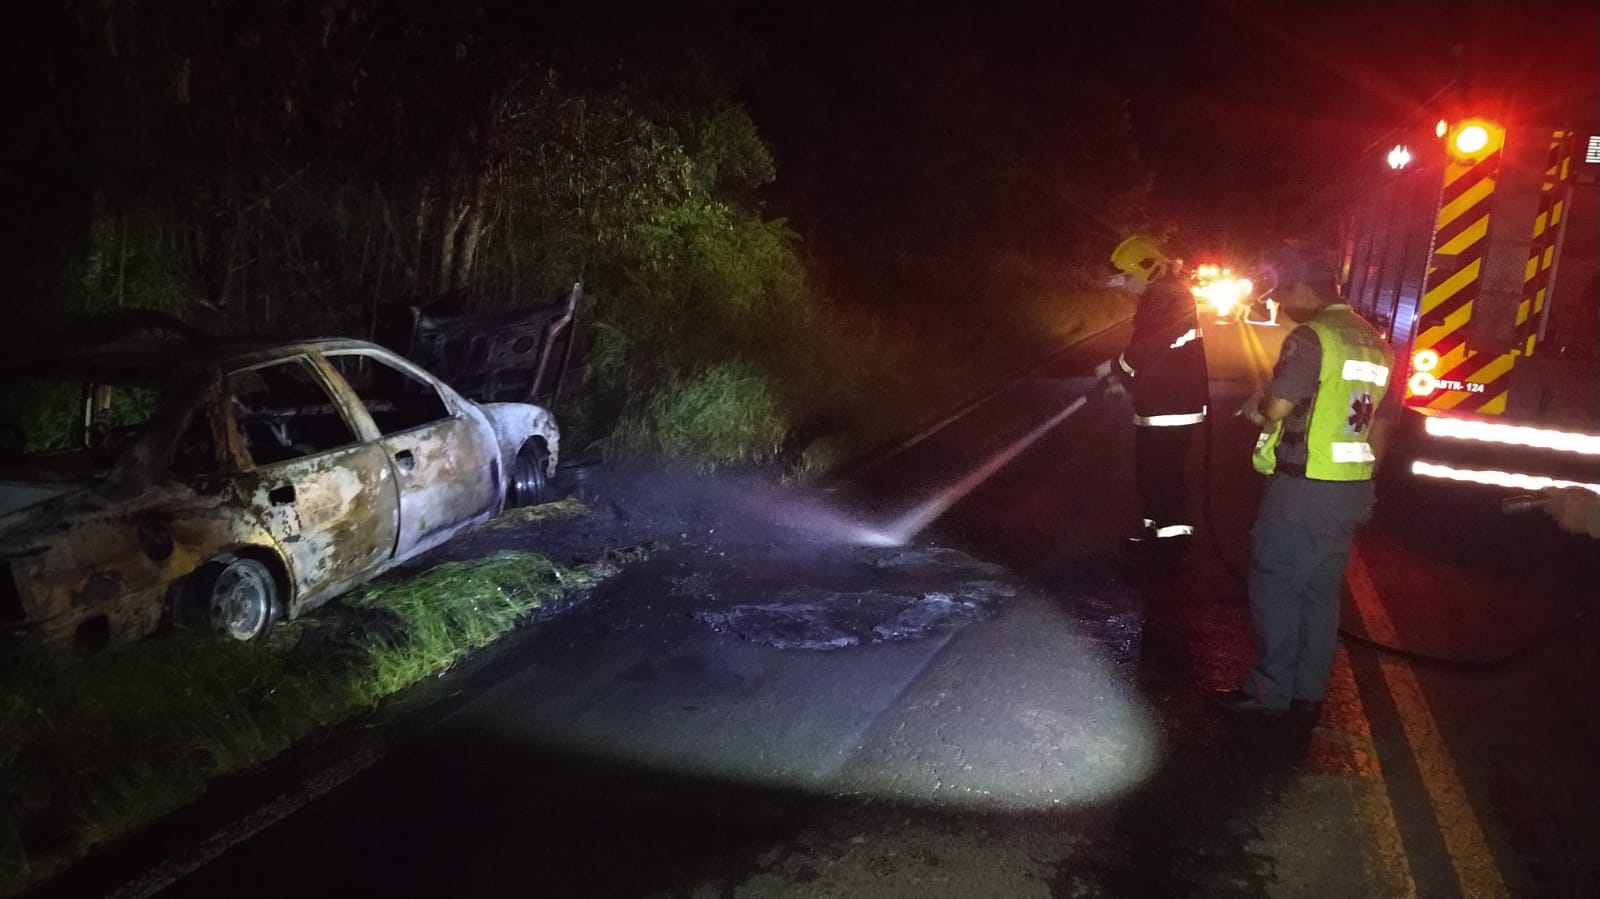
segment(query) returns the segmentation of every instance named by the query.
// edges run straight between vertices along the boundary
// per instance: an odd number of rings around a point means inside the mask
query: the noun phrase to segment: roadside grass
[[[76,660],[28,647],[0,667],[0,894],[10,895],[37,886],[103,844],[138,831],[199,797],[213,779],[254,769],[304,739],[370,709],[383,698],[447,668],[508,631],[534,610],[592,582],[591,573],[557,567],[537,554],[505,552],[481,559],[446,563],[411,577],[388,577],[363,588],[301,620],[284,626],[264,645],[229,644],[203,635],[178,633]]]
[[[614,447],[630,454],[657,455],[672,459],[691,459],[707,470],[738,461],[766,461],[774,457],[781,446],[787,428],[788,416],[773,383],[748,364],[734,362],[714,365],[696,374],[675,378],[660,388],[641,409],[623,416],[613,433]]]
[[[530,612],[562,594],[590,582],[585,573],[561,569],[538,555],[506,551],[476,560],[445,563],[404,581],[368,586],[346,600],[351,607],[376,615],[378,620],[398,619],[392,626],[368,624],[359,644],[365,663],[361,676],[354,681],[364,702],[369,704],[453,665],[468,653],[497,639]]]
[[[570,497],[566,497],[551,502],[511,509],[507,510],[483,527],[493,529],[525,526],[533,523],[580,516],[587,513],[588,509],[581,501]]]

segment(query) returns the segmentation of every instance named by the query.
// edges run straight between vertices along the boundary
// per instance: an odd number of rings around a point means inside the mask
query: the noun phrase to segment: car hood
[[[71,484],[13,480],[0,480],[0,530],[10,523],[15,514],[43,503],[85,490],[82,485]]]
[[[0,480],[0,555],[12,553],[19,547],[31,547],[52,542],[78,524],[132,509],[141,497],[134,493],[131,503],[114,490],[114,484],[101,480],[77,483],[9,477]]]
[[[137,517],[154,509],[164,509],[179,517],[200,513],[205,508],[227,503],[231,494],[227,489],[202,496],[189,487],[174,483],[149,485],[127,480],[99,479],[85,483],[67,483],[11,477],[0,479],[0,557],[33,551],[58,540],[79,526],[90,522]]]

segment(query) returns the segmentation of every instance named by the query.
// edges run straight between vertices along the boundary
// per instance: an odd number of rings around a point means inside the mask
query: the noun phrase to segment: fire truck
[[[1397,360],[1393,389],[1402,391],[1405,418],[1395,442],[1399,463],[1416,476],[1474,483],[1519,493],[1575,484],[1600,493],[1600,232],[1597,228],[1600,166],[1600,104],[1586,95],[1565,115],[1548,103],[1482,102],[1457,93],[1398,130],[1373,152],[1373,172],[1341,223],[1346,298],[1393,342]]]

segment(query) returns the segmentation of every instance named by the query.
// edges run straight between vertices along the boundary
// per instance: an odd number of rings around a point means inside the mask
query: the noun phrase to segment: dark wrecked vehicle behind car
[[[377,345],[355,340],[326,339],[294,343],[150,341],[53,356],[0,369],[0,627],[93,647],[139,638],[170,622],[210,627],[236,639],[259,638],[280,618],[293,618],[514,505],[541,501],[559,452],[559,430],[547,409],[528,403],[474,403],[417,365]]]

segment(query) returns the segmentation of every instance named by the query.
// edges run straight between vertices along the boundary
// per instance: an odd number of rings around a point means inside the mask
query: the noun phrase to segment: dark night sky
[[[1174,113],[1164,135],[1152,130],[1150,148],[1163,171],[1163,196],[1199,215],[1196,205],[1180,198],[1190,190],[1237,217],[1248,217],[1241,189],[1257,173],[1269,173],[1305,185],[1343,176],[1400,123],[1416,113],[1450,82],[1458,67],[1466,81],[1548,93],[1560,81],[1600,85],[1600,28],[1593,3],[1232,3],[1210,3],[1211,12],[1195,14],[1209,43],[1178,40],[1183,65],[1143,92],[1141,108],[1154,113],[1170,103]],[[1189,160],[1179,149],[1189,141],[1210,142],[1220,166],[1208,167],[1200,154]],[[1185,72],[1215,72],[1214,77],[1188,76]]]
[[[1093,78],[1113,83],[1130,97],[1143,157],[1157,172],[1157,202],[1166,214],[1180,221],[1192,242],[1239,243],[1284,228],[1296,195],[1355,167],[1359,156],[1446,86],[1457,69],[1456,45],[1464,74],[1488,83],[1564,80],[1570,86],[1600,84],[1600,4],[1533,2],[1343,2],[1303,3],[1203,0],[1187,3],[1118,3],[1092,7],[1041,0],[983,5],[948,2],[816,2],[759,13],[774,64],[805,67],[822,82],[850,69],[849,57],[879,53],[886,42],[919,41],[940,18],[954,21],[991,52],[1037,69],[1039,78]],[[780,124],[772,129],[783,175],[785,136]],[[1007,96],[995,102],[1028,103],[1028,97]],[[926,41],[926,53],[940,53],[936,41]]]

